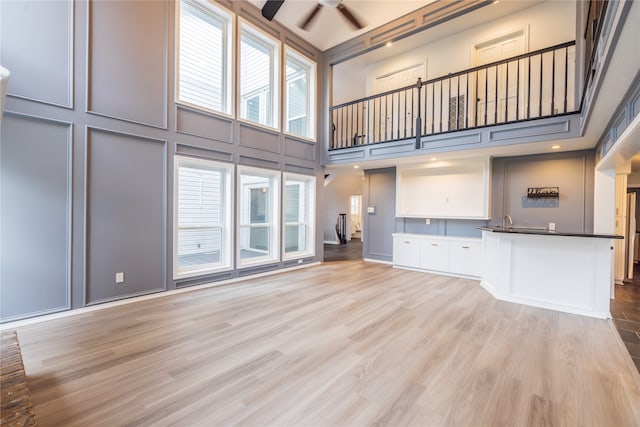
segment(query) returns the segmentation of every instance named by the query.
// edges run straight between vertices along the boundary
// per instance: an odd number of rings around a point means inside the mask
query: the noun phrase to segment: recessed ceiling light
[[[393,43],[390,41],[389,40],[386,44],[386,47],[388,47],[392,46]]]
[[[496,4],[499,3],[499,0],[495,0],[495,2],[494,0],[492,4]]]
[[[433,157],[429,159],[432,161],[436,161],[438,159],[434,157]]]
[[[354,165],[353,167],[356,169],[360,168],[359,167],[359,165]]]
[[[560,148],[560,145],[553,145],[551,148],[555,150]]]

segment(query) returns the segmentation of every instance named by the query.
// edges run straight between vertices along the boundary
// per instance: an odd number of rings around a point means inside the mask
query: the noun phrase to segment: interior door
[[[520,90],[520,102],[524,104],[524,84],[518,89],[517,79],[513,77],[518,74],[522,80],[526,71],[524,64],[508,63],[479,72],[477,77],[478,85],[476,98],[477,102],[477,107],[478,124],[488,124],[497,123],[516,118],[516,92]],[[526,47],[525,29],[524,29],[490,40],[473,45],[473,65],[478,66],[498,61],[525,53]],[[506,79],[508,74],[510,78]]]

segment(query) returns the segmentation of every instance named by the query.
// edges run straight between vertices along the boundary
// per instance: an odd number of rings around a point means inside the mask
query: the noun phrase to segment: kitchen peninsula
[[[598,318],[610,318],[609,307],[613,281],[613,239],[619,239],[623,236],[577,233],[566,233],[536,229],[501,227],[479,227],[482,231],[483,265],[481,276],[481,285],[497,299]]]

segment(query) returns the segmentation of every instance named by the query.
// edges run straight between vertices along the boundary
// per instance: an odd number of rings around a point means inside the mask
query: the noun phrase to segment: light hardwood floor
[[[353,261],[334,263],[223,286],[152,299],[19,328],[18,332],[38,422],[41,426],[196,425],[358,426],[362,425],[417,426],[551,425],[556,426],[640,426],[640,392],[610,325],[605,321],[497,301],[480,288],[478,282],[394,269],[388,266]]]

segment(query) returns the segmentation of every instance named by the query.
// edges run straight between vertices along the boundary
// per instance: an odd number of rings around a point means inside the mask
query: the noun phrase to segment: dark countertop
[[[620,235],[609,235],[597,234],[583,233],[567,232],[551,231],[544,229],[509,227],[504,228],[499,226],[494,227],[490,226],[485,227],[478,227],[478,229],[485,231],[490,231],[500,233],[522,234],[541,235],[558,236],[581,237],[599,238],[618,239],[623,239],[624,237]]]

